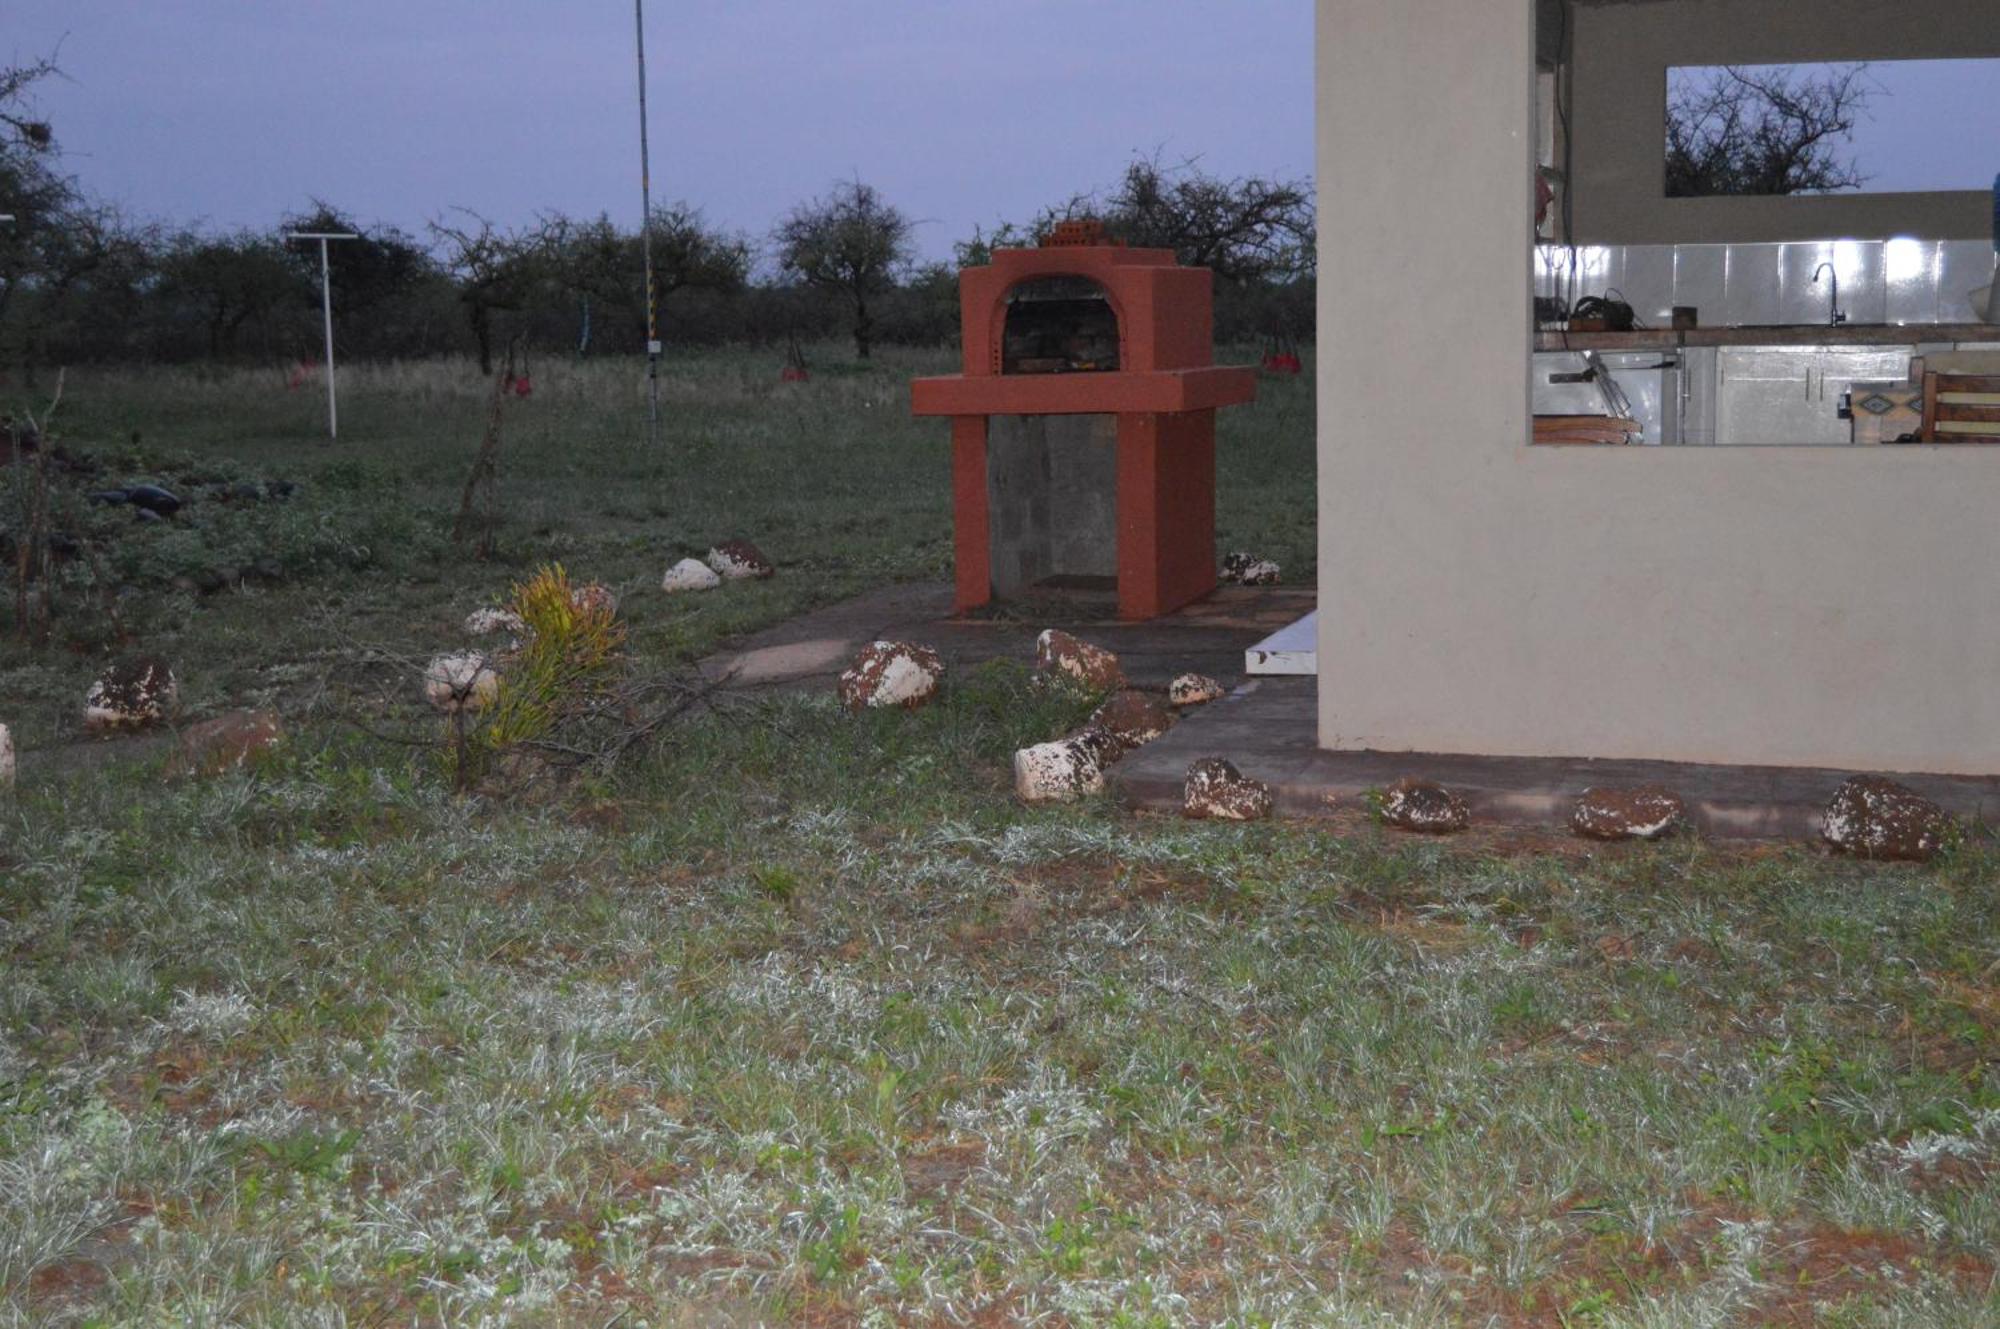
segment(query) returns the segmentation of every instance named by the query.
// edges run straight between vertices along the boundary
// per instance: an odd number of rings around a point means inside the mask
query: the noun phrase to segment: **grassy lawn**
[[[486,403],[462,368],[361,368],[346,376],[341,444],[315,439],[316,400],[267,376],[73,375],[58,418],[71,445],[106,459],[99,481],[193,475],[297,481],[289,502],[197,506],[191,521],[128,530],[107,510],[64,512],[110,542],[103,585],[74,568],[52,648],[0,648],[0,715],[22,742],[22,780],[0,817],[0,1317],[58,1324],[1081,1324],[1988,1325],[2000,1320],[2000,860],[1976,843],[1923,870],[1837,862],[1804,848],[1491,849],[1310,825],[1211,826],[1128,814],[1107,803],[1029,811],[1007,796],[1010,750],[1073,725],[1088,703],[1042,691],[1008,661],[954,677],[942,703],[912,715],[843,716],[824,695],[733,702],[682,724],[617,768],[537,799],[455,797],[434,753],[374,736],[421,720],[415,677],[387,662],[455,645],[457,620],[550,558],[620,591],[634,665],[664,668],[740,632],[887,579],[943,577],[950,546],[943,427],[908,420],[903,380],[949,359],[901,352],[855,369],[825,351],[804,391],[776,384],[777,357],[715,353],[672,366],[666,448],[646,449],[632,369],[538,367],[536,395],[508,414],[499,559],[470,562],[446,537]],[[205,781],[166,779],[158,749],[76,743],[81,696],[112,630],[80,607],[101,602],[180,670],[187,710],[277,703],[292,738],[254,771]],[[1272,552],[1298,580],[1311,573],[1311,384],[1299,381],[1224,419],[1223,541]],[[655,587],[666,562],[740,532],[781,565],[775,580],[669,602]],[[264,555],[281,563],[278,582],[204,596],[173,581]]]

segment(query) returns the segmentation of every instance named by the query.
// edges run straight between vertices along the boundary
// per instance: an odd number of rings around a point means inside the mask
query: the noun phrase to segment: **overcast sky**
[[[976,225],[1023,218],[1076,190],[1110,183],[1134,152],[1196,159],[1215,174],[1308,177],[1312,170],[1310,0],[1140,0],[1082,5],[1062,0],[649,0],[647,29],[655,199],[695,202],[715,221],[760,236],[793,204],[857,173],[915,219],[924,255],[941,258]],[[3,53],[19,61],[56,51],[68,80],[45,85],[39,108],[55,125],[69,167],[91,193],[163,220],[263,227],[318,195],[360,217],[416,229],[453,204],[517,225],[542,208],[635,221],[638,205],[633,9],[629,0],[4,0]]]
[[[975,226],[1024,217],[1074,191],[1111,183],[1134,153],[1197,159],[1210,172],[1305,178],[1312,172],[1312,0],[650,0],[648,28],[656,200],[698,203],[713,221],[761,237],[789,206],[857,173],[915,219],[924,256],[942,257]],[[44,85],[40,109],[55,124],[70,167],[92,193],[161,220],[261,227],[321,196],[360,218],[411,229],[456,204],[515,226],[544,209],[636,220],[638,204],[633,14],[629,0],[6,0],[1,53],[18,61],[57,52],[67,79]],[[1984,188],[2000,165],[2000,64],[1876,65],[1879,94],[1858,148],[1873,189]]]

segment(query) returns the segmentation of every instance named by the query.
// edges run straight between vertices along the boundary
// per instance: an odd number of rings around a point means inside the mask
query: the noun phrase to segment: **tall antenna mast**
[[[361,239],[357,233],[307,232],[292,232],[287,235],[288,241],[315,240],[319,243],[321,265],[326,375],[329,416],[329,439],[337,439],[337,400],[335,388],[335,373],[333,323],[331,318],[329,242]]]
[[[636,22],[642,200],[641,236],[644,267],[647,339],[649,411],[649,442],[657,446],[659,427],[659,362],[661,353],[651,241],[650,173],[647,116],[647,87],[645,54],[643,0],[635,0],[635,18]]]

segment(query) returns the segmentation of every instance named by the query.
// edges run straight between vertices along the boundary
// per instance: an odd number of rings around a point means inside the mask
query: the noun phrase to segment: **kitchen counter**
[[[1743,346],[1901,346],[1944,343],[2000,343],[2000,324],[1961,324],[1855,325],[1828,326],[1824,324],[1699,328],[1680,331],[1669,329],[1646,329],[1627,332],[1579,332],[1545,331],[1536,333],[1535,347],[1537,351],[1584,350],[1606,351]]]

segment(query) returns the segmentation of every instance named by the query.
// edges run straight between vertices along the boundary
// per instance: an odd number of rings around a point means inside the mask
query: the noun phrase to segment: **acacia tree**
[[[637,277],[644,272],[639,235],[619,230],[606,215],[584,222],[555,213],[544,216],[539,233],[553,283],[569,298],[597,306],[621,309],[634,316],[635,331],[643,337],[645,326],[644,295]],[[709,289],[729,295],[741,290],[747,281],[752,256],[747,241],[708,224],[699,209],[682,202],[654,208],[651,231],[655,294],[660,307],[682,289]],[[579,341],[580,354],[589,350],[587,336]]]
[[[380,326],[392,304],[407,299],[437,275],[435,262],[416,239],[391,225],[362,226],[339,208],[315,198],[305,212],[285,215],[279,226],[280,235],[294,232],[345,233],[360,237],[340,244],[333,250],[334,318],[341,343],[380,352],[389,340]],[[320,256],[317,244],[303,243],[288,246],[287,253],[316,314],[319,308]]]
[[[1310,274],[1315,266],[1315,200],[1311,182],[1248,177],[1226,179],[1205,174],[1192,161],[1165,167],[1155,158],[1138,157],[1128,164],[1115,187],[1072,195],[1068,200],[1046,209],[1029,226],[1003,222],[990,236],[979,233],[957,247],[961,259],[983,260],[990,250],[1045,233],[1058,221],[1086,217],[1101,220],[1112,237],[1134,246],[1171,249],[1182,264],[1209,268],[1224,280],[1240,283],[1281,280]]]
[[[1001,249],[1031,247],[1035,242],[1037,229],[1045,231],[1062,209],[1050,209],[1044,213],[1041,221],[1028,226],[1007,221],[999,222],[990,233],[977,224],[970,239],[953,242],[954,263],[959,268],[991,264],[993,252]]]
[[[1859,188],[1866,180],[1846,151],[1852,131],[1870,102],[1865,63],[1798,70],[1785,67],[1723,67],[1684,74],[1674,81],[1667,112],[1666,193],[1669,197],[1817,193]]]
[[[173,239],[162,267],[162,292],[180,297],[197,307],[206,328],[210,358],[220,359],[234,351],[240,330],[249,322],[267,323],[271,315],[289,306],[302,306],[312,289],[277,239],[247,230],[217,235],[188,231]]]
[[[58,170],[59,150],[51,125],[37,117],[33,108],[33,85],[59,72],[52,60],[43,59],[0,68],[0,212],[14,215],[13,224],[0,224],[0,328],[4,326],[20,292],[39,278],[47,257],[42,251],[51,236],[61,235],[61,220],[78,202],[74,184]]]
[[[468,209],[456,209],[467,220],[454,224],[438,218],[429,223],[429,231],[439,247],[441,265],[455,279],[476,345],[481,375],[492,375],[493,317],[498,312],[518,311],[526,304],[544,270],[545,247],[539,231],[515,235],[495,228],[492,222]]]
[[[744,238],[709,226],[700,210],[682,201],[654,208],[649,228],[656,298],[661,306],[679,290],[699,288],[731,293],[741,290],[747,281],[751,260],[750,244]]]
[[[55,145],[52,126],[32,114],[31,91],[34,84],[59,72],[52,59],[43,58],[18,65],[0,67],[0,151],[11,152],[22,147],[37,152],[51,151]]]
[[[574,301],[582,308],[577,354],[590,353],[594,310],[600,307],[632,304],[627,240],[604,213],[591,220],[577,220],[558,212],[543,215],[538,228],[549,283],[567,301]]]
[[[857,355],[864,360],[870,356],[873,326],[868,302],[889,289],[910,258],[911,222],[872,187],[856,180],[837,185],[827,196],[798,205],[776,228],[773,237],[781,270],[811,286],[844,294],[853,303],[853,334]]]
[[[1227,179],[1206,175],[1192,161],[1165,168],[1156,159],[1138,158],[1129,163],[1117,186],[1099,203],[1095,196],[1083,201],[1100,215],[1111,233],[1132,245],[1172,249],[1183,264],[1209,268],[1221,279],[1240,282],[1274,279],[1310,272],[1314,265],[1315,202],[1311,183],[1250,177]]]
[[[37,364],[51,361],[53,352],[64,357],[130,354],[139,347],[148,297],[158,284],[166,239],[158,224],[133,221],[112,205],[77,205],[65,210],[60,223],[37,234],[37,274],[32,299],[34,313],[23,340],[23,363],[32,380]]]

